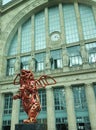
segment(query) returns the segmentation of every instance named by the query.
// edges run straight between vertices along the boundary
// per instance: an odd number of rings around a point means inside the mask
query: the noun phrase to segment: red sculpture
[[[56,83],[56,81],[51,77],[46,75],[42,75],[39,79],[35,80],[37,79],[34,79],[34,75],[33,75],[32,71],[26,70],[21,70],[21,72],[19,75],[18,73],[15,79],[14,78],[14,83],[15,85],[20,84],[19,94],[18,94],[14,96],[13,97],[14,100],[19,99],[23,100],[22,101],[22,104],[25,112],[27,113],[28,117],[29,118],[23,121],[25,123],[35,123],[37,122],[36,118],[39,113],[41,109],[41,107],[38,93],[38,89],[43,87],[44,89],[47,85],[51,85]],[[17,83],[16,81],[19,76],[19,80]]]

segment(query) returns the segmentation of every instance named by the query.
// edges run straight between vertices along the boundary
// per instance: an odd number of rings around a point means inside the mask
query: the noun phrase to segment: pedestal
[[[40,124],[36,123],[32,124],[31,123],[29,124],[16,124],[15,126],[15,130],[47,130],[47,126],[44,124]]]

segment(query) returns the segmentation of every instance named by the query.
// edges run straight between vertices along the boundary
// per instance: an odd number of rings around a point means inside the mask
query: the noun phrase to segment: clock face
[[[55,33],[51,35],[51,40],[54,41],[58,41],[60,37],[61,36],[57,33]]]

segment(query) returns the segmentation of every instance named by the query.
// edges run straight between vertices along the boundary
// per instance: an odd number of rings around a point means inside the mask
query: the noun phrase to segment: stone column
[[[48,87],[46,88],[47,94],[47,124],[48,130],[56,130],[55,116],[55,111],[54,100],[53,89]]]
[[[48,8],[45,8],[45,23],[46,37],[46,56],[45,63],[45,67],[47,71],[47,73],[50,73],[51,64],[50,63],[50,57],[51,59],[50,52],[50,45],[51,47],[50,43],[51,45],[50,40],[50,35],[49,37],[50,33],[49,35],[49,29],[48,16]]]
[[[45,8],[45,25],[46,35],[45,33],[46,37],[46,48],[50,47],[49,40],[49,31],[48,18],[48,8]]]
[[[0,130],[2,130],[3,119],[3,115],[4,105],[4,96],[1,92],[0,94]]]
[[[86,97],[88,105],[89,117],[91,126],[91,130],[96,130],[96,101],[94,91],[92,85],[93,84],[86,84],[85,90],[86,94]]]
[[[16,57],[15,66],[15,74],[21,73],[20,72],[20,57]]]
[[[33,71],[31,72],[35,72],[35,68],[36,62],[34,51],[35,51],[35,18],[34,13],[31,18],[32,29],[31,27],[32,36],[31,41],[32,39],[31,47],[31,51],[32,49],[31,54],[31,58],[29,62],[29,69]]]
[[[31,32],[32,30],[32,44],[31,42],[32,49],[31,47],[32,53],[33,53],[35,49],[35,38],[34,35],[35,37],[34,31],[35,33],[34,29],[35,31],[34,27],[36,26],[34,26],[35,22],[34,24],[35,18],[34,20],[34,15],[32,15],[31,19],[32,27]]]
[[[78,28],[78,30],[80,41],[84,39],[83,37],[83,33],[82,26],[80,18],[80,14],[77,1],[75,1],[74,4],[76,16]]]
[[[29,62],[29,69],[33,71],[31,72],[35,72],[35,64],[36,60],[34,54],[33,55],[32,53],[31,58]]]
[[[82,43],[80,47],[82,48],[80,48],[81,52],[82,58],[84,64],[87,63],[88,59],[88,53],[85,48],[85,45],[83,44]]]
[[[68,123],[68,130],[77,130],[76,121],[75,113],[74,106],[74,99],[71,86],[66,86],[65,89],[66,105],[67,109]]]
[[[60,17],[60,21],[61,33],[62,43],[60,44],[65,44],[66,42],[65,34],[64,29],[64,21],[63,10],[62,12],[63,8],[62,10],[62,4],[60,2],[59,7]]]
[[[94,5],[93,4],[92,9],[95,21],[96,23],[96,6]]]
[[[18,30],[18,40],[17,53],[20,54],[21,52],[21,36],[22,32],[20,31],[22,31],[22,27],[20,26]]]
[[[20,63],[21,65],[20,60],[20,55],[21,49],[20,51],[21,47],[20,49],[21,41],[21,25],[18,30],[18,42],[17,46],[18,44],[17,49],[17,53],[19,54],[16,58],[16,59],[14,67],[15,71],[15,75],[19,73],[20,73]]]
[[[13,100],[12,110],[11,123],[11,130],[15,130],[15,123],[16,125],[19,121],[19,100]],[[15,91],[13,95],[17,94],[16,93]]]
[[[67,49],[63,47],[62,58],[63,56],[63,67],[69,66],[68,65],[69,61],[68,52],[67,54]],[[64,67],[64,69],[65,69],[65,68]]]
[[[45,66],[47,70],[50,70],[51,65],[49,64],[51,64],[50,61],[51,56],[50,58],[50,52],[48,50],[46,54]]]

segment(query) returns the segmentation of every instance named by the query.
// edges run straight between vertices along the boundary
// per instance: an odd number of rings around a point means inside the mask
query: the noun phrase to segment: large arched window
[[[81,5],[83,4],[78,5],[77,3],[78,9],[78,10],[75,9],[77,8],[73,5],[75,4],[61,4],[61,6],[58,5],[50,7],[48,7],[46,11],[44,10],[40,11],[32,16],[31,16],[16,30],[18,30],[13,37],[10,43],[10,47],[7,55],[12,57],[8,57],[7,72],[8,75],[10,75],[9,72],[10,68],[9,64],[11,64],[12,62],[11,68],[14,68],[13,62],[10,61],[14,59],[15,60],[18,54],[20,58],[26,56],[24,57],[29,56],[34,53],[34,57],[35,56],[37,52],[35,51],[40,51],[40,53],[44,53],[45,54],[44,58],[46,55],[46,47],[50,47],[51,45],[49,44],[55,45],[54,46],[52,49],[54,50],[56,41],[55,40],[54,41],[50,42],[50,40],[53,40],[50,37],[57,32],[61,39],[61,41],[59,42],[58,43],[59,48],[55,48],[57,49],[61,49],[59,45],[62,44],[66,44],[67,49],[70,46],[68,46],[70,43],[71,52],[72,50],[74,42],[76,44],[74,45],[80,46],[81,35],[80,35],[82,32],[82,40],[86,40],[96,38],[96,24],[92,9],[92,8],[86,5]],[[78,61],[78,65],[80,65],[82,60],[83,59],[79,59],[81,60],[80,63]],[[56,38],[55,37],[58,35],[54,35],[54,40]],[[23,62],[28,62],[29,64],[29,61],[25,61]],[[39,66],[39,68],[42,68],[42,66]],[[79,12],[77,14],[76,10],[77,11]],[[62,55],[60,58],[62,59]],[[43,68],[42,70],[39,71],[43,71]],[[46,12],[47,10],[47,13],[44,12]],[[60,43],[61,42],[62,40],[62,43]],[[52,43],[53,42],[54,42],[54,44]],[[79,57],[82,58],[81,56]],[[13,75],[13,70],[12,73]],[[81,30],[80,28],[81,26]],[[21,31],[21,35],[20,33]]]

